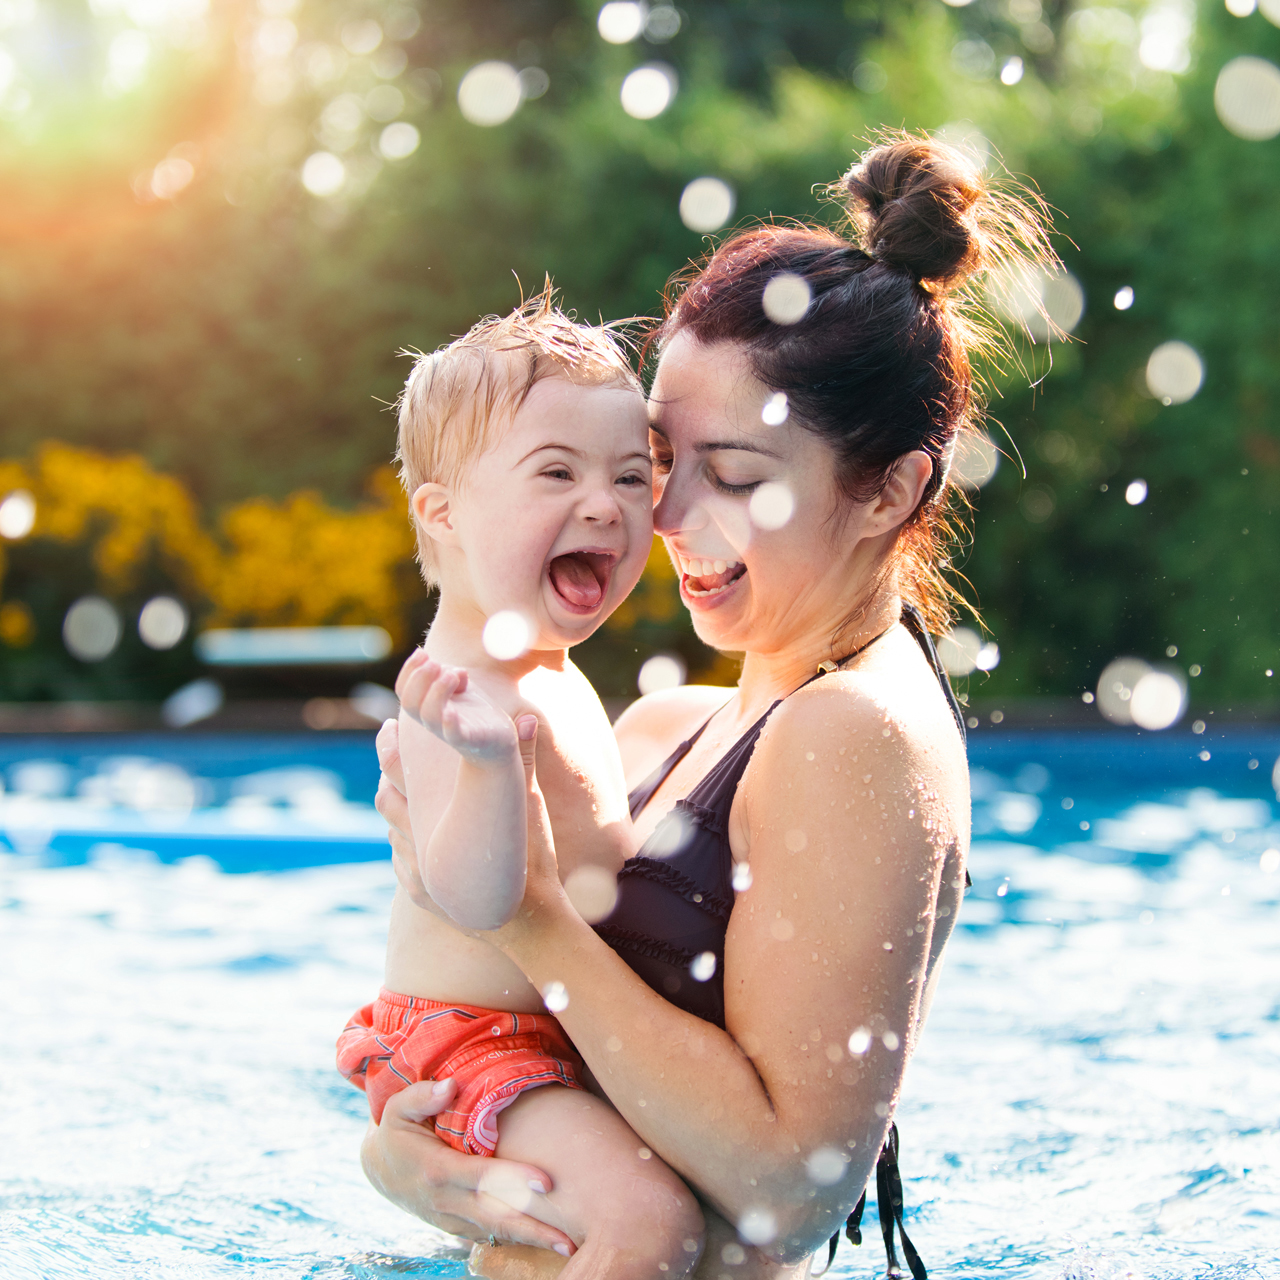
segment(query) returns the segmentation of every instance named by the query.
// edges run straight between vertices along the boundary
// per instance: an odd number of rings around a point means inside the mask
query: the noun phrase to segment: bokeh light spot
[[[1199,354],[1185,342],[1170,341],[1160,345],[1151,353],[1146,368],[1146,381],[1151,394],[1167,405],[1185,403],[1194,397],[1202,385],[1204,377],[1204,366]]]
[[[765,314],[772,323],[789,326],[798,323],[807,314],[812,298],[810,286],[801,276],[787,271],[776,275],[770,280],[763,291],[762,304]]]
[[[780,482],[766,482],[758,487],[752,495],[748,507],[748,513],[751,521],[758,529],[768,532],[775,531],[786,525],[793,516],[795,508],[795,499],[790,487]]]
[[[1257,0],[1225,0],[1225,7],[1230,14],[1237,17],[1248,17],[1257,9]]]
[[[527,619],[519,612],[512,610],[503,610],[494,614],[486,621],[482,633],[483,646],[489,655],[498,661],[510,661],[520,657],[528,651],[533,639],[533,630]]]
[[[702,177],[693,180],[684,187],[679,204],[679,214],[684,225],[691,230],[704,233],[717,230],[730,220],[735,209],[736,199],[733,189],[720,179],[712,177]]]
[[[690,973],[694,980],[700,982],[709,981],[715,974],[717,963],[715,953],[708,951],[704,951],[696,956],[690,965]]]
[[[1130,482],[1125,489],[1124,498],[1127,504],[1134,506],[1144,503],[1148,495],[1148,486],[1146,481],[1139,478]]]
[[[499,61],[487,61],[472,67],[463,77],[458,90],[458,103],[463,116],[471,123],[485,127],[497,126],[510,119],[518,109],[524,96],[519,75],[512,65]]]
[[[633,118],[645,120],[657,117],[669,106],[677,91],[677,80],[674,70],[664,64],[649,64],[637,68],[627,75],[621,87],[620,98],[624,111]]]
[[[979,655],[983,647],[981,637],[969,627],[957,626],[939,639],[937,646],[938,655],[949,675],[956,676],[968,675],[977,668]]]
[[[327,197],[337,194],[341,189],[346,179],[346,169],[341,159],[330,152],[317,152],[309,156],[303,165],[301,173],[301,182],[308,192],[317,197]]]
[[[1022,58],[1015,56],[1006,60],[1001,69],[1000,76],[1001,82],[1007,86],[1013,86],[1020,82],[1023,77],[1025,68]]]
[[[62,629],[65,646],[72,655],[83,662],[95,662],[103,660],[115,650],[121,638],[122,626],[119,614],[110,602],[98,596],[85,596],[72,604],[65,615]]]
[[[36,515],[36,503],[33,495],[25,490],[15,490],[6,496],[0,503],[0,537],[10,540],[18,540],[27,536],[34,526]]]
[[[170,157],[160,162],[153,171],[150,184],[152,193],[159,199],[173,199],[193,181],[195,169],[189,160],[179,157]]]
[[[420,141],[420,132],[412,123],[397,121],[387,126],[379,136],[379,153],[388,160],[399,160],[407,158],[418,148]]]
[[[602,39],[612,44],[626,44],[636,39],[645,27],[645,5],[627,0],[613,0],[601,7],[597,20],[597,29]]]
[[[679,687],[684,684],[686,673],[685,662],[676,654],[660,653],[652,656],[643,663],[638,673],[637,684],[639,691],[642,695]]]
[[[967,489],[979,489],[987,484],[996,474],[999,461],[999,452],[988,435],[983,431],[969,430],[962,433],[955,438],[954,450],[948,474],[960,486]]]
[[[754,1207],[746,1210],[738,1221],[738,1232],[740,1237],[749,1244],[759,1246],[765,1245],[773,1241],[777,1234],[777,1224],[775,1216],[767,1209],[760,1207]]]
[[[545,986],[542,990],[543,1003],[549,1012],[557,1014],[567,1008],[569,1004],[569,997],[563,982],[553,981]]]
[[[1134,690],[1143,678],[1152,672],[1150,665],[1141,659],[1132,657],[1124,657],[1114,660],[1105,667],[1099,679],[1096,692],[1096,705],[1103,716],[1112,723],[1125,725],[1134,723],[1131,704]]]
[[[587,863],[574,869],[566,878],[564,884],[565,893],[573,907],[586,923],[593,924],[605,918],[612,912],[617,900],[617,884],[615,875],[603,867]]]
[[[1222,69],[1215,84],[1214,105],[1221,122],[1229,131],[1246,140],[1259,141],[1271,139],[1280,133],[1280,68],[1266,59],[1252,56],[1240,56],[1229,61]]]
[[[766,402],[762,410],[761,419],[767,426],[778,426],[786,422],[790,412],[788,398],[785,392],[775,392]]]
[[[1116,309],[1122,311],[1130,309],[1134,303],[1135,297],[1134,291],[1132,287],[1127,285],[1120,288],[1113,297],[1113,304]]]
[[[143,607],[138,618],[138,633],[144,644],[155,650],[168,650],[178,644],[186,633],[189,621],[187,611],[179,600],[166,596],[157,596],[148,601]]]
[[[345,23],[341,29],[340,36],[343,45],[352,55],[361,56],[372,54],[381,45],[383,38],[383,31],[379,23],[371,18]]]
[[[823,1186],[833,1185],[843,1179],[847,1166],[844,1156],[836,1149],[826,1146],[815,1149],[805,1160],[806,1174],[809,1180],[816,1185]]]
[[[1142,728],[1150,730],[1166,730],[1179,720],[1186,708],[1187,694],[1185,683],[1176,673],[1163,670],[1152,670],[1143,675],[1134,686],[1128,706],[1133,722]]]

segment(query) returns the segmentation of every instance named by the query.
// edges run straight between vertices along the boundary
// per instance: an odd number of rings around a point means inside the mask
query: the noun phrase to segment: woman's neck
[[[749,651],[745,654],[736,699],[739,720],[752,723],[774,702],[787,696],[815,674],[822,662],[839,662],[858,651],[897,623],[902,614],[902,601],[895,586],[883,588],[864,611],[854,626],[844,626],[845,618],[835,619],[827,626],[812,628],[789,644],[769,652]]]

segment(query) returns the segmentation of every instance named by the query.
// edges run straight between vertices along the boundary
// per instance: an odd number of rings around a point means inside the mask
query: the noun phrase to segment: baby
[[[549,290],[506,317],[485,319],[455,343],[417,361],[399,403],[399,455],[425,579],[439,587],[439,604],[425,644],[401,672],[399,739],[419,872],[436,909],[421,910],[401,887],[392,908],[384,990],[356,1014],[338,1041],[338,1069],[367,1094],[376,1121],[390,1095],[419,1079],[455,1080],[456,1100],[435,1122],[437,1135],[462,1151],[533,1163],[552,1175],[553,1189],[527,1208],[579,1245],[564,1274],[652,1280],[688,1275],[702,1250],[703,1222],[695,1198],[606,1102],[585,1090],[585,1067],[537,991],[499,949],[462,931],[495,928],[513,916],[523,897],[526,856],[526,787],[519,742],[536,740],[536,773],[551,818],[560,875],[611,884],[632,845],[625,784],[610,726],[594,690],[567,657],[626,597],[639,579],[652,542],[651,477],[644,396],[625,355],[606,331],[573,323],[555,309]]]

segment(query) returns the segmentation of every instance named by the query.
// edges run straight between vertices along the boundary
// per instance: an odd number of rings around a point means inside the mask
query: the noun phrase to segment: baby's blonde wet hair
[[[458,485],[470,465],[497,441],[499,428],[509,425],[538,381],[557,375],[583,387],[624,387],[642,395],[641,384],[613,328],[581,324],[558,309],[550,280],[541,292],[504,317],[486,316],[460,338],[430,354],[419,354],[397,403],[399,477],[409,499],[424,482]],[[438,584],[434,546],[410,511],[423,576],[429,586]]]

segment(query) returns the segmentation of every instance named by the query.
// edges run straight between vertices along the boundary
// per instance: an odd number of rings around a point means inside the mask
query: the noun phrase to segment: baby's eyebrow
[[[540,452],[552,450],[568,453],[578,458],[585,457],[583,451],[572,446],[566,444],[551,442],[536,447],[519,460],[521,464]]]

